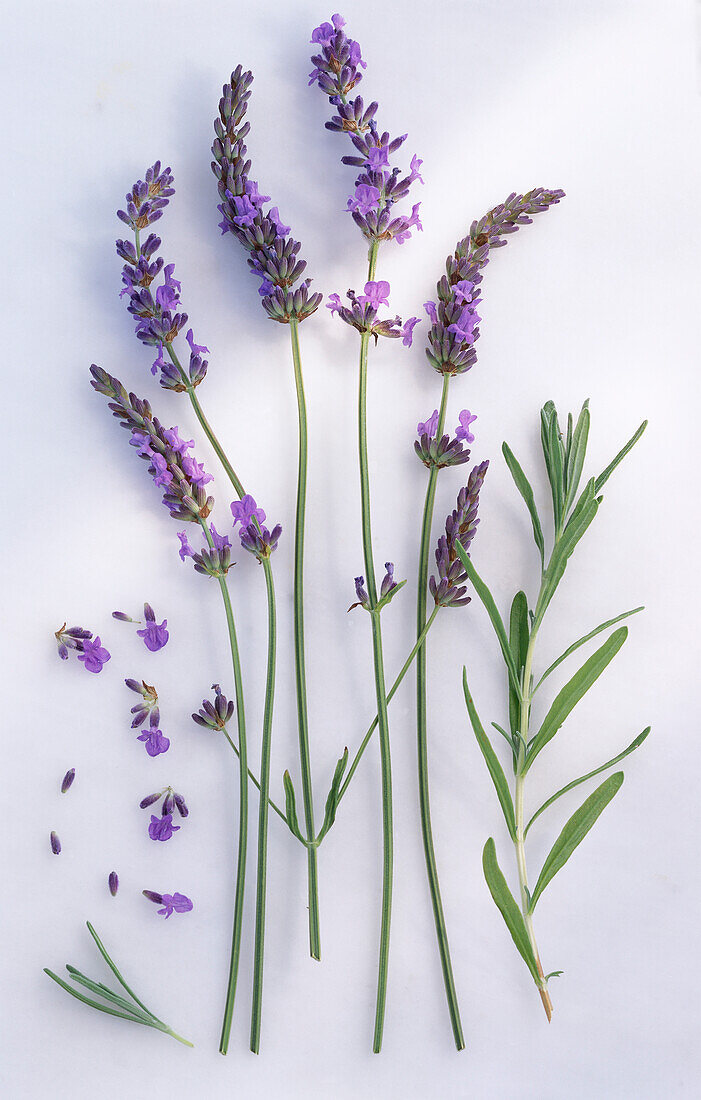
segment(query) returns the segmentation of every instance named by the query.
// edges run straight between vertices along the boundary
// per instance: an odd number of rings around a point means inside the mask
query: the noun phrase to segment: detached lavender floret
[[[163,842],[168,840],[173,836],[174,832],[179,830],[181,826],[173,825],[171,812],[159,817],[151,814],[151,821],[148,828],[149,837],[153,840]]]
[[[431,576],[429,580],[429,589],[437,605],[449,607],[466,606],[470,601],[465,584],[467,577],[454,545],[458,539],[467,553],[479,523],[477,516],[480,493],[489,464],[485,460],[471,471],[467,486],[461,489],[458,495],[456,509],[447,517],[444,536],[439,538],[435,555],[438,573],[438,578]]]
[[[62,849],[60,840],[56,832],[52,831],[50,834],[50,839],[51,849],[54,855],[60,854]]]
[[[300,322],[317,310],[323,299],[320,293],[309,294],[310,278],[306,279],[294,289],[306,268],[306,262],[299,257],[300,243],[289,237],[290,227],[282,224],[277,206],[264,212],[263,207],[271,198],[260,194],[257,183],[250,178],[251,163],[244,140],[251,127],[245,119],[253,75],[239,66],[232,72],[230,82],[224,86],[214,127],[216,136],[212,148],[212,169],[217,180],[222,220],[219,224],[223,234],[231,233],[249,254],[248,264],[253,274],[262,280],[259,290],[263,306],[270,319],[286,324],[293,318]]]
[[[102,645],[99,637],[93,638],[92,632],[80,627],[67,628],[65,623],[55,632],[58,648],[58,654],[62,660],[68,659],[69,650],[75,650],[79,659],[88,671],[99,674],[104,664],[111,658],[109,653]]]
[[[167,752],[170,746],[170,739],[165,736],[159,728],[151,728],[147,731],[145,731],[136,739],[144,743],[147,752],[149,756],[154,757],[163,753]]]
[[[65,793],[69,790],[73,783],[75,778],[75,768],[71,768],[66,773],[61,784],[61,793]]]
[[[128,688],[142,696],[142,701],[131,708],[131,712],[134,716],[131,723],[131,728],[137,728],[143,724],[148,716],[151,727],[158,727],[160,720],[160,712],[158,704],[158,695],[156,689],[144,681],[138,681],[130,678],[124,681]]]
[[[321,47],[321,52],[312,57],[314,68],[310,74],[309,85],[316,83],[338,112],[325,126],[331,131],[347,134],[356,151],[354,155],[341,157],[342,163],[362,169],[355,181],[355,189],[346,207],[369,242],[395,239],[400,244],[409,239],[413,228],[422,229],[418,214],[420,203],[413,205],[411,215],[394,215],[393,208],[397,202],[407,197],[415,181],[424,182],[420,173],[422,162],[416,155],[412,156],[409,173],[403,174],[398,167],[390,168],[390,156],[397,152],[406,139],[407,134],[392,139],[387,131],[380,134],[375,117],[379,105],[374,101],[366,108],[362,98],[348,99],[349,94],[363,78],[360,69],[366,67],[359,44],[347,36],[343,29],[345,22],[340,15],[334,14],[331,23],[323,23],[313,31],[311,43]]]
[[[156,904],[164,906],[158,910],[158,915],[164,915],[166,919],[171,916],[173,912],[179,913],[190,912],[193,908],[193,903],[189,898],[182,894],[178,893],[162,895],[153,891],[147,890],[141,891],[145,897]]]
[[[119,879],[116,871],[111,871],[108,877],[108,885],[111,896],[115,897],[117,894],[119,886]]]

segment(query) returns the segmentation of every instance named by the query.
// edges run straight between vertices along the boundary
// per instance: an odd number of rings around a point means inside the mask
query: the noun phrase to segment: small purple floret
[[[84,639],[82,643],[82,652],[78,652],[78,660],[83,661],[85,669],[93,673],[98,673],[102,670],[103,666],[111,657],[110,653],[102,646],[98,635],[93,639]]]
[[[151,814],[151,822],[148,828],[149,835],[152,840],[164,842],[168,840],[173,836],[174,832],[180,830],[180,826],[173,825],[171,812],[159,817]]]
[[[145,743],[146,750],[149,756],[154,757],[160,754],[167,752],[170,746],[170,741],[158,728],[151,728],[138,736],[137,740]]]
[[[477,418],[477,414],[471,414],[469,410],[462,410],[459,415],[459,419],[460,423],[455,432],[456,439],[464,440],[468,443],[474,442],[475,436],[470,430],[470,426]]]

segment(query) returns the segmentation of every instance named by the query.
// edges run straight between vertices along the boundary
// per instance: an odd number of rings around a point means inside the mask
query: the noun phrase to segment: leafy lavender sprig
[[[224,85],[215,130],[212,167],[219,191],[222,234],[232,235],[248,253],[248,264],[253,274],[262,280],[259,290],[263,307],[271,319],[289,325],[298,414],[298,467],[295,526],[293,596],[293,620],[298,736],[307,846],[308,880],[309,947],[312,958],[321,959],[317,854],[312,842],[316,834],[309,739],[304,630],[304,549],[308,455],[307,415],[299,338],[299,324],[317,310],[322,300],[322,294],[309,292],[310,278],[299,284],[307,262],[300,257],[301,244],[288,236],[291,228],[282,224],[277,206],[264,212],[263,207],[270,197],[260,195],[257,183],[250,178],[251,164],[244,141],[251,124],[245,119],[253,76],[239,65],[232,73],[229,83]],[[258,550],[263,534],[251,529],[243,545],[250,550]],[[254,1047],[258,1047],[260,1023],[252,1027]]]
[[[88,930],[100,953],[121,986],[128,996],[129,1000],[102,983],[88,978],[73,966],[67,964],[66,969],[72,981],[91,992],[98,1000],[93,999],[80,992],[46,967],[44,971],[49,977],[74,998],[101,1012],[150,1027],[169,1035],[185,1046],[194,1046],[153,1014],[137,996],[127,984],[116,964],[110,956],[90,922],[86,922]],[[116,893],[117,876],[114,872],[110,876],[110,886],[113,874],[116,888],[111,892]]]
[[[490,837],[483,850],[483,868],[489,890],[538,989],[548,1020],[553,1010],[547,981],[561,971],[544,974],[533,928],[533,912],[541,895],[623,784],[623,772],[611,774],[569,818],[545,860],[534,887],[529,887],[524,843],[529,830],[544,811],[565,793],[617,764],[642,744],[650,732],[649,726],[621,753],[556,791],[525,821],[525,782],[531,766],[626,641],[628,627],[616,628],[558,693],[536,733],[530,733],[532,699],[548,676],[579,647],[643,608],[633,609],[604,622],[569,646],[534,683],[535,646],[538,633],[573,551],[594,519],[602,501],[601,488],[645,430],[645,421],[601,474],[590,478],[577,497],[586,456],[590,419],[586,401],[575,426],[570,414],[565,437],[560,429],[556,409],[551,401],[541,411],[541,441],[552,497],[554,539],[547,563],[543,531],[531,485],[508,445],[503,443],[504,458],[528,509],[541,562],[540,588],[532,611],[524,591],[517,592],[511,605],[508,632],[489,588],[476,571],[458,536],[454,546],[465,570],[487,612],[498,639],[507,674],[509,730],[492,723],[510,746],[514,777],[513,797],[499,758],[480,721],[468,686],[467,671],[463,669],[463,686],[469,718],[495,788],[510,837],[514,844],[520,892],[520,909],[498,865],[494,840]]]

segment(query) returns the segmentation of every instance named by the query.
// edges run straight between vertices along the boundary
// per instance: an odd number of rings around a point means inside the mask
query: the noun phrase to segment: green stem
[[[515,846],[520,890],[521,908],[527,932],[535,959],[540,980],[537,985],[546,1014],[549,1022],[552,1015],[552,1004],[540,959],[534,931],[532,916],[530,912],[530,900],[525,852],[524,807],[524,797],[525,775],[523,771],[526,759],[526,746],[528,742],[530,711],[532,696],[532,667],[538,627],[534,624],[529,639],[521,682],[520,717],[519,726],[520,738],[517,762],[514,806],[516,830]]]
[[[304,637],[304,546],[307,472],[307,415],[300,355],[298,321],[293,317],[289,324],[298,411],[299,441],[294,560],[294,582],[293,589],[295,670],[300,764],[307,840],[311,842],[315,839],[314,813],[309,742]],[[319,961],[321,957],[317,871],[317,848],[310,845],[307,849],[308,871],[309,941],[311,957]]]
[[[430,808],[427,737],[427,654],[425,645],[421,645],[417,654],[417,746],[420,813],[424,852],[441,965],[453,1034],[457,1049],[462,1050],[465,1046],[440,889],[433,837]],[[433,465],[430,470],[424,508],[420,543],[417,606],[417,638],[422,636],[426,623],[429,556],[438,469]],[[450,379],[450,374],[444,374],[442,394],[436,438],[440,439],[444,431]]]
[[[218,581],[226,615],[232,661],[235,691],[238,736],[239,778],[239,830],[232,938],[226,1000],[219,1047],[220,1053],[225,1055],[228,1049],[236,992],[242,931],[247,849],[248,815],[248,784],[247,745],[242,672],[233,610],[225,577],[219,577]],[[209,546],[213,548],[213,541],[206,522],[200,519],[201,526]]]
[[[261,1027],[266,897],[267,847],[268,825],[270,764],[272,721],[275,685],[276,653],[276,618],[274,585],[269,559],[265,558],[263,562],[266,583],[268,614],[268,655],[261,755],[256,903],[253,993],[250,1040],[250,1049],[255,1053],[259,1052]]]
[[[439,605],[435,605],[433,610],[424,628],[391,688],[387,694],[387,705],[391,701],[412,664],[417,653],[428,633],[434,621],[439,610]],[[340,789],[338,799],[339,803],[345,793],[358,766],[361,758],[378,724],[377,714],[366,733],[347,773],[345,780]]]
[[[391,918],[393,871],[393,825],[391,760],[380,614],[373,610],[371,614],[374,666],[380,746],[382,789],[383,867],[382,907],[376,1008],[373,1051],[379,1054],[382,1044],[386,999]],[[359,459],[363,548],[367,588],[372,609],[377,605],[377,594],[372,543],[367,437],[367,377],[369,333],[362,333],[360,347],[358,417],[359,437]],[[374,279],[377,258],[378,242],[373,240],[369,252],[368,282]]]

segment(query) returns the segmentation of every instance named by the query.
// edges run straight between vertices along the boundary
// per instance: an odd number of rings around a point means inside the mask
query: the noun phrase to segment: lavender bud
[[[155,728],[159,727],[160,723],[160,712],[158,706],[154,706],[152,710],[151,710],[149,722],[151,728]]]
[[[130,678],[124,680],[126,686],[131,690],[139,694],[143,694],[142,684],[138,681]]]
[[[56,832],[52,831],[50,835],[50,839],[51,847],[53,854],[58,855],[61,851],[61,843],[59,838]]]
[[[135,622],[132,618],[125,613],[118,611],[112,612],[112,617],[117,620],[125,622]]]
[[[152,608],[149,603],[144,603],[144,615],[147,622],[155,622],[155,614]]]
[[[175,805],[175,800],[172,791],[169,791],[165,796],[161,810],[161,816],[172,815]]]
[[[142,890],[142,894],[149,900],[157,904],[163,904],[163,897],[161,894],[148,890]]]
[[[69,789],[74,781],[75,775],[75,769],[71,767],[66,773],[63,779],[61,786],[61,793],[66,793]]]
[[[115,871],[111,871],[108,877],[108,883],[110,892],[113,898],[117,895],[119,885],[119,881],[117,873]]]
[[[161,796],[162,792],[158,792],[145,797],[141,800],[140,804],[140,808],[146,808],[151,805],[155,803]]]
[[[174,801],[180,816],[185,819],[189,814],[189,810],[182,795],[174,792]]]

